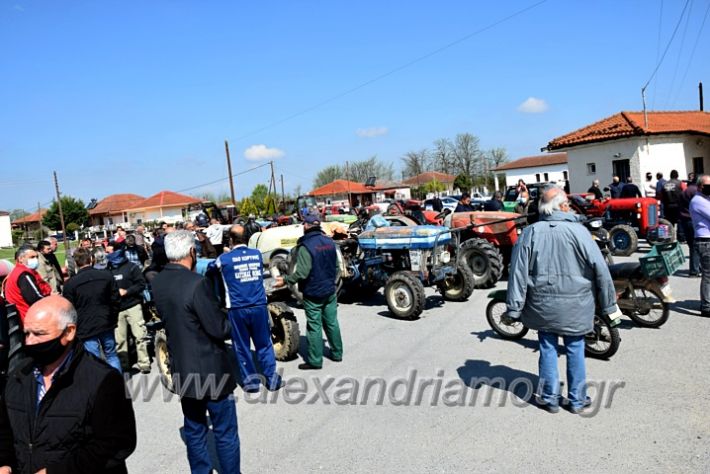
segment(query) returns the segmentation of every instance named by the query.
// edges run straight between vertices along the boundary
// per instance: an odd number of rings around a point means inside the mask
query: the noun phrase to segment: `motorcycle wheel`
[[[608,318],[595,315],[593,331],[585,336],[585,353],[588,357],[600,359],[608,359],[614,355],[618,350],[621,339],[617,327],[612,327]]]
[[[279,361],[286,361],[294,359],[298,353],[300,340],[300,333],[298,323],[294,314],[288,306],[281,302],[273,302],[268,304],[268,310],[273,324],[271,328],[271,336],[275,357]]]
[[[398,318],[407,319],[413,319],[418,317],[424,310],[426,298],[423,284],[419,279],[405,272],[397,272],[389,278],[385,287],[384,293],[388,308],[392,314]]]
[[[161,382],[164,386],[167,389],[171,392],[175,393],[171,370],[170,367],[170,356],[167,344],[167,338],[164,330],[161,329],[156,332],[154,341],[156,360],[160,376]]]
[[[519,320],[511,324],[505,324],[501,319],[507,310],[505,301],[492,299],[487,306],[486,311],[486,317],[489,324],[494,331],[502,338],[508,340],[516,340],[521,339],[528,333],[529,329],[524,326]]]
[[[474,276],[470,268],[466,265],[462,263],[459,266],[456,274],[446,279],[439,285],[439,289],[445,300],[458,302],[465,301],[473,294],[475,285],[474,284]]]
[[[634,305],[635,309],[626,313],[637,325],[650,328],[657,328],[663,325],[668,320],[670,309],[670,305],[663,302],[662,296],[655,291],[643,288],[634,288],[634,293],[633,297],[635,301]]]

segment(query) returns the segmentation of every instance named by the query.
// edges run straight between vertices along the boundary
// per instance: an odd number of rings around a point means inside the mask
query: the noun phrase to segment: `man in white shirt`
[[[656,186],[657,182],[653,179],[653,175],[651,172],[647,172],[645,176],[645,181],[643,187],[644,193],[646,197],[656,198]]]
[[[220,224],[218,220],[214,218],[210,220],[211,225],[205,229],[205,233],[209,240],[215,248],[218,256],[222,254],[224,249],[223,242],[223,235],[226,230],[229,230],[230,226]]]

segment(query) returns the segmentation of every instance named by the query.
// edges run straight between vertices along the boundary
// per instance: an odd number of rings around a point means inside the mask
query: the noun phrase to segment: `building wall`
[[[10,215],[0,215],[0,247],[13,247]]]
[[[377,192],[375,198],[376,202],[381,202],[388,197],[386,196],[394,194],[394,199],[399,200],[407,200],[411,199],[411,189],[408,187],[404,188],[390,189],[379,191]]]
[[[182,213],[184,206],[180,206],[176,207],[168,207],[160,209],[150,209],[142,211],[132,212],[128,212],[128,219],[131,225],[136,225],[140,222],[155,221],[163,221],[167,223],[173,224],[177,222],[181,222],[185,220]]]
[[[506,186],[512,186],[517,185],[518,180],[523,179],[525,183],[546,182],[562,182],[565,180],[564,173],[568,171],[568,166],[565,164],[557,164],[555,165],[550,165],[537,167],[513,169],[505,171],[506,182]],[[544,173],[548,173],[548,179],[544,179]],[[536,174],[540,174],[540,179],[536,179]]]
[[[586,191],[594,179],[599,179],[602,187],[611,183],[613,176],[613,160],[629,159],[631,176],[635,182],[642,183],[646,172],[662,172],[666,178],[670,175],[670,171],[674,169],[678,171],[681,178],[685,178],[692,169],[693,158],[702,156],[705,172],[710,172],[710,138],[694,135],[661,135],[646,137],[636,137],[567,148],[571,190],[573,193]],[[596,171],[592,174],[588,169],[588,164],[595,164]]]

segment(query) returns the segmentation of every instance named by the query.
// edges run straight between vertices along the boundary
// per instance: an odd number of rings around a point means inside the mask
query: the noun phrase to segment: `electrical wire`
[[[669,107],[674,88],[678,70],[679,68],[688,28],[692,14],[693,0],[690,0],[689,8],[686,17],[685,25],[683,31],[674,69],[671,82],[668,91],[668,96],[666,97],[665,108]]]
[[[660,59],[657,63],[651,75],[645,84],[642,88],[644,92],[652,80],[653,80],[665,57],[677,33],[678,29],[680,25],[690,2],[690,0],[686,0],[685,4],[681,13],[681,15],[677,23]]]
[[[664,2],[665,1],[661,0],[660,5],[659,17],[658,26],[657,45],[656,56],[656,61],[659,60],[661,44],[662,28],[663,12]],[[655,87],[652,93],[651,106],[652,110],[655,106],[656,90]]]
[[[496,27],[541,5],[547,2],[547,0],[541,0],[498,20],[493,22],[475,31],[446,44],[436,49],[396,67],[375,77],[334,95],[313,105],[287,116],[270,123],[262,127],[237,137],[236,140],[242,140],[306,114],[332,102],[349,95],[366,87],[434,56],[448,49]]]
[[[685,82],[686,78],[691,66],[693,63],[693,59],[706,22],[710,11],[710,2],[708,2],[708,5],[705,11],[702,22],[694,43],[687,65],[680,82],[680,87],[673,100],[673,104],[676,102],[682,90],[682,86]]]
[[[238,173],[232,174],[231,177],[226,177],[222,178],[206,183],[186,188],[176,191],[176,192],[180,193],[189,191],[211,185],[219,183],[230,179],[239,176],[249,173],[258,169],[266,166],[270,166],[271,162],[267,162]]]

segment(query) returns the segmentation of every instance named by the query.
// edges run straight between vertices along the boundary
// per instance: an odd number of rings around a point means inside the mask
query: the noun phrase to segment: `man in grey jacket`
[[[579,223],[577,216],[570,212],[569,202],[561,189],[555,187],[545,190],[540,208],[540,221],[526,228],[512,252],[509,284],[507,296],[507,318],[522,319],[524,326],[538,331],[540,349],[539,366],[540,379],[538,405],[552,413],[559,412],[560,385],[557,364],[557,344],[559,335],[563,338],[567,360],[567,376],[569,408],[574,413],[579,413],[592,402],[586,395],[586,375],[584,355],[586,334],[592,332],[595,309],[609,315],[618,311],[613,282],[603,257],[587,229]]]

